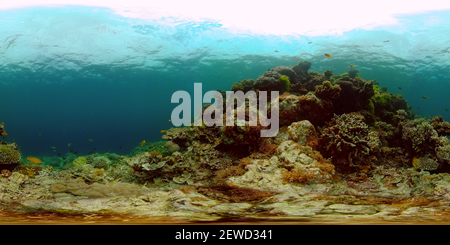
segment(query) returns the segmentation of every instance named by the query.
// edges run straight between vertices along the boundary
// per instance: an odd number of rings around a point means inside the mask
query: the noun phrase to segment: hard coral
[[[311,78],[308,72],[312,64],[310,62],[306,61],[302,61],[292,67],[292,69],[297,75],[299,82],[303,83]]]
[[[438,115],[430,119],[429,122],[434,129],[435,130],[436,130],[439,136],[450,136],[450,123],[444,120],[442,116]]]
[[[246,92],[252,89],[253,84],[254,86],[255,80],[251,79],[245,79],[237,83],[233,83],[231,90],[232,91],[236,91],[240,90],[244,92]]]
[[[409,120],[402,122],[400,126],[404,145],[408,150],[413,152],[413,155],[420,154],[434,154],[435,150],[439,143],[439,138],[438,133],[434,130],[432,126],[423,119],[419,118],[420,119]]]
[[[11,143],[13,144],[4,144],[0,145],[0,169],[7,169],[11,171],[12,170],[18,165],[21,158],[21,153],[15,143]]]
[[[326,121],[332,117],[333,113],[333,105],[330,101],[326,100],[322,100],[312,93],[305,94],[307,95],[298,96],[291,94],[284,94],[280,96],[279,110],[279,114],[280,126],[290,125],[291,123],[303,120],[309,120],[313,125],[320,126]]]
[[[348,77],[344,77],[335,83],[341,88],[339,97],[331,99],[333,103],[334,109],[334,113],[339,114],[354,112],[357,112],[363,110],[370,110],[370,105],[369,99],[374,95],[373,85],[371,82],[367,82],[360,78],[352,79]]]
[[[439,163],[436,161],[430,158],[429,155],[425,155],[424,157],[419,157],[421,158],[414,157],[412,163],[413,166],[418,169],[425,170],[435,170],[439,167]]]
[[[324,155],[331,155],[335,165],[346,165],[354,167],[359,165],[364,162],[365,158],[370,152],[370,141],[368,124],[364,123],[364,117],[357,113],[351,113],[349,114],[335,115],[327,127],[324,127],[321,131],[321,138],[320,142],[323,147],[322,151]]]
[[[296,74],[292,69],[285,67],[277,67],[277,68],[266,71],[263,75],[259,77],[253,85],[253,88],[262,91],[289,91],[291,81],[297,81]]]
[[[332,85],[329,81],[325,81],[322,85],[317,85],[315,88],[315,95],[320,98],[323,99],[336,99],[339,97],[341,89],[340,86],[336,85]]]

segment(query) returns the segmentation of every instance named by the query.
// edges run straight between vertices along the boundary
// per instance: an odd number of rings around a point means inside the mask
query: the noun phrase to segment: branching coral
[[[439,141],[439,137],[438,134],[428,122],[421,118],[418,119],[410,120],[401,123],[402,134],[402,138],[404,143],[408,150],[412,150],[416,154],[427,154],[434,153],[435,149],[438,145]]]
[[[438,115],[430,119],[429,122],[431,125],[437,132],[439,136],[450,136],[450,123],[444,120],[442,116]]]
[[[357,166],[364,161],[364,157],[369,154],[371,143],[370,145],[369,129],[367,124],[363,122],[364,118],[360,114],[354,113],[349,114],[335,115],[329,124],[329,126],[322,129],[321,132],[321,142],[324,147],[323,152],[326,154],[330,154],[333,158],[333,163],[338,164],[349,162],[347,163],[351,166]]]

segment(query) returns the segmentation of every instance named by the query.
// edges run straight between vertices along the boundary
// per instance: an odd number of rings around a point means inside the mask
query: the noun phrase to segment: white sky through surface
[[[382,25],[394,25],[398,23],[396,16],[400,14],[410,14],[423,13],[429,11],[450,10],[450,1],[431,0],[427,1],[406,1],[384,0],[370,1],[352,0],[336,1],[326,0],[296,1],[288,0],[266,1],[262,0],[258,1],[232,0],[222,1],[200,0],[166,0],[162,1],[124,0],[17,0],[15,1],[3,1],[0,5],[0,9],[5,9],[41,5],[57,5],[62,4],[107,7],[123,16],[150,20],[159,19],[166,17],[174,17],[185,20],[212,20],[217,21],[230,31],[237,32],[250,32],[256,34],[293,35],[307,35],[311,36],[324,35],[336,35],[356,28],[369,29]]]

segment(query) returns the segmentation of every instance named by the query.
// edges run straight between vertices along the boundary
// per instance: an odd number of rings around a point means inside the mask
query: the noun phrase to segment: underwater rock
[[[84,196],[92,198],[104,197],[127,196],[137,196],[146,194],[148,191],[143,189],[138,186],[133,184],[123,183],[114,183],[104,184],[94,183],[91,185],[86,184],[82,179],[73,179],[65,182],[61,182],[56,184],[51,185],[50,190],[56,194],[61,193],[67,193],[71,194],[75,196]]]
[[[233,83],[232,88],[231,86],[231,91],[239,91],[239,90],[244,92],[245,93],[250,90],[252,90],[254,83],[255,85],[255,80],[251,79],[245,79],[237,83]]]
[[[374,94],[374,91],[372,82],[367,82],[361,78],[358,77],[354,79],[348,77],[344,77],[335,83],[341,88],[339,93],[339,97],[332,99],[335,114],[340,114],[354,112],[358,112],[364,110],[370,110],[370,100]]]
[[[310,75],[308,74],[308,70],[309,70],[312,64],[310,62],[306,61],[302,61],[292,67],[292,70],[297,74],[297,78],[300,83],[304,83],[306,81],[310,79]]]
[[[279,133],[275,138],[275,142],[279,144],[287,140],[292,140],[299,144],[304,146],[308,145],[314,148],[317,144],[318,138],[318,134],[315,129],[314,125],[313,125],[307,120],[302,120],[304,121],[295,122],[285,128],[281,129]]]
[[[280,126],[285,126],[297,121],[306,120],[310,121],[313,125],[318,126],[322,125],[332,117],[333,113],[333,105],[330,101],[322,100],[314,95],[313,93],[309,93],[305,95],[298,96],[291,94],[284,94],[279,97],[279,114]]]
[[[338,98],[340,94],[341,88],[339,85],[332,85],[331,82],[327,81],[324,81],[322,85],[316,85],[315,90],[315,95],[320,98],[323,99],[336,99]]]
[[[266,72],[258,78],[253,85],[253,88],[260,91],[267,91],[270,96],[270,91],[279,91],[280,93],[284,91],[289,91],[290,87],[290,83],[297,83],[297,79],[296,74],[291,68],[285,67],[277,67]]]

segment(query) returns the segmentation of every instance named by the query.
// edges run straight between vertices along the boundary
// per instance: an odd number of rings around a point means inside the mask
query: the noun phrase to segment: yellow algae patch
[[[76,158],[73,162],[73,165],[76,167],[81,167],[87,163],[87,158],[85,157],[80,157]]]

